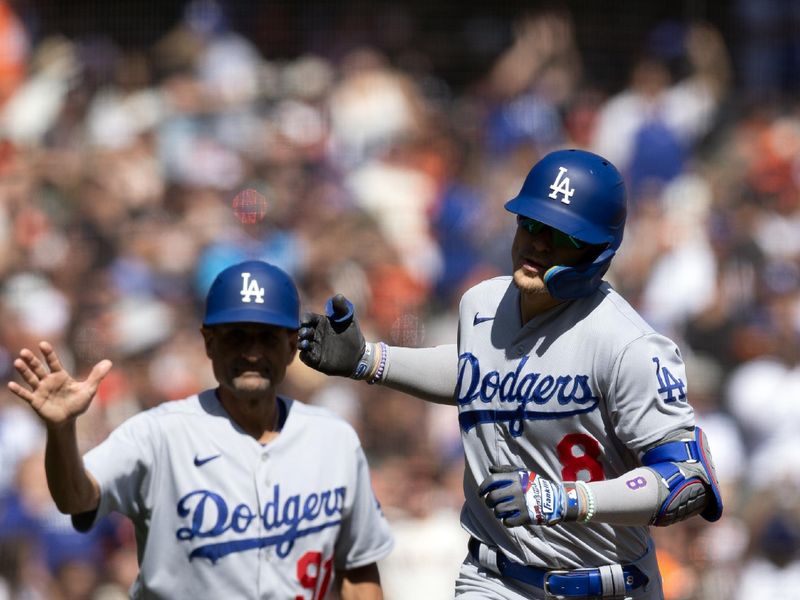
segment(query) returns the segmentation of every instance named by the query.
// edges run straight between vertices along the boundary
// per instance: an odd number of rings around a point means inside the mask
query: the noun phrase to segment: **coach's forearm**
[[[338,593],[341,600],[382,600],[383,598],[378,569],[376,564],[372,563],[363,567],[347,570],[337,576],[337,581]]]
[[[58,429],[48,429],[45,456],[45,467],[48,485],[52,497],[58,509],[64,514],[77,514],[95,510],[99,503],[99,486],[92,476],[85,470],[82,458],[78,450],[75,421]]]
[[[382,379],[383,385],[434,403],[455,405],[454,392],[456,387],[458,363],[457,346],[453,344],[426,348],[389,347],[385,374]]]

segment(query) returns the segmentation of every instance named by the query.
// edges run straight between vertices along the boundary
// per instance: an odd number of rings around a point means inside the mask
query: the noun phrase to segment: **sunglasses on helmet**
[[[536,235],[547,229],[551,231],[553,245],[559,248],[580,249],[585,247],[586,243],[581,241],[576,238],[547,225],[541,222],[524,216],[518,215],[517,220],[518,225],[532,235]]]

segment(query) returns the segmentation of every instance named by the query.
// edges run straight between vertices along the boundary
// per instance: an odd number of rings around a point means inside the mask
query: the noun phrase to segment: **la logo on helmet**
[[[569,177],[564,177],[568,170],[569,169],[563,167],[559,167],[559,172],[554,182],[549,186],[552,191],[549,195],[550,198],[557,199],[558,193],[562,194],[561,202],[565,204],[570,204],[570,199],[574,194],[575,190],[570,187],[570,181]]]
[[[242,297],[242,302],[249,303],[252,301],[250,296],[255,296],[255,303],[264,304],[264,294],[265,292],[263,287],[259,287],[257,280],[254,278],[250,281],[251,273],[247,272],[243,272],[241,275],[243,280],[243,284],[240,293]]]

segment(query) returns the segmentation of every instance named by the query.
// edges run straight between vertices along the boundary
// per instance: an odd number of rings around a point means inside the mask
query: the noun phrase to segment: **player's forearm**
[[[45,454],[45,468],[49,490],[58,509],[64,514],[78,514],[96,509],[99,503],[99,486],[83,466],[83,461],[78,450],[75,422],[58,429],[48,430]]]
[[[531,524],[551,526],[564,522],[601,522],[614,525],[635,526],[667,526],[698,514],[710,522],[719,519],[722,513],[722,499],[715,479],[707,440],[700,429],[691,431],[681,430],[662,443],[648,449],[642,456],[643,467],[636,468],[615,479],[591,482],[577,481],[555,482],[542,477],[538,473],[511,465],[490,465],[489,474],[480,484],[479,492],[488,508],[508,527]]]
[[[592,521],[618,525],[641,526],[650,525],[659,507],[658,479],[656,474],[650,469],[642,467],[633,470],[618,478],[604,481],[591,482],[586,485],[593,497],[594,509],[591,517]]]
[[[381,382],[386,386],[434,403],[455,405],[454,393],[457,379],[458,358],[456,344],[424,348],[389,347],[386,370]]]
[[[382,600],[383,598],[378,569],[376,563],[345,571],[337,577],[338,596],[342,600]]]

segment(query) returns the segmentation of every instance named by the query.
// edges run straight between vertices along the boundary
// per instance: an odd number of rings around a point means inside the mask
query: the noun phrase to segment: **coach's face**
[[[251,323],[231,323],[202,328],[207,355],[211,360],[215,377],[220,385],[221,393],[238,398],[257,398],[274,395],[278,386],[284,379],[287,367],[293,360],[297,347],[297,332],[286,328],[268,325]]]
[[[518,225],[512,246],[513,279],[520,292],[527,295],[550,295],[544,282],[544,275],[549,268],[558,265],[572,266],[580,262],[587,252],[586,248],[565,247],[554,243],[554,238],[552,230],[546,227],[537,233],[530,233],[524,226]]]

